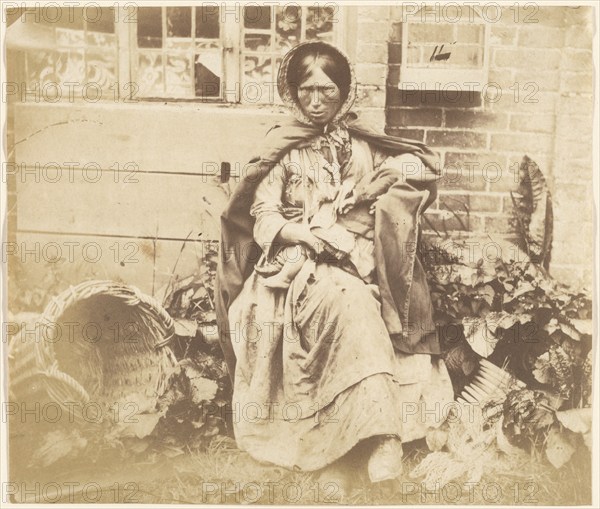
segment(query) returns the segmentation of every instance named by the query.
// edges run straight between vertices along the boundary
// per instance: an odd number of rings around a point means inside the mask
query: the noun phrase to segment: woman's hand
[[[305,230],[307,231],[303,232],[301,242],[310,250],[317,256],[321,254],[324,250],[324,241],[315,236],[310,230],[310,229],[307,225]]]
[[[283,226],[278,235],[278,239],[280,242],[294,244],[302,244],[318,255],[324,251],[324,244],[322,240],[315,236],[310,230],[308,225],[296,223],[288,223]]]
[[[373,215],[376,211],[376,206],[377,202],[381,196],[382,195],[379,195],[373,200],[369,208],[369,214]]]
[[[346,180],[342,183],[334,202],[334,209],[337,214],[344,214],[348,212],[357,202],[356,198],[356,194],[354,193],[355,185],[354,181],[350,180]]]

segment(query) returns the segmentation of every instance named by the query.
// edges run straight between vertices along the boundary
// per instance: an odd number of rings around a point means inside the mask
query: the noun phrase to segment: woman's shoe
[[[383,437],[376,446],[371,454],[368,463],[368,472],[370,480],[374,483],[379,482],[396,479],[401,476],[403,468],[402,463],[402,459],[403,453],[401,440],[396,437]]]

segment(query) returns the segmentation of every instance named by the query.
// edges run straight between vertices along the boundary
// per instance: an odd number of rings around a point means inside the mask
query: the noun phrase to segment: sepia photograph
[[[2,106],[1,258],[0,499],[1,507],[88,506],[116,507],[269,506],[519,506],[595,507],[599,506],[598,253],[599,146],[598,133],[599,6],[593,1],[184,1],[2,1],[0,30]]]

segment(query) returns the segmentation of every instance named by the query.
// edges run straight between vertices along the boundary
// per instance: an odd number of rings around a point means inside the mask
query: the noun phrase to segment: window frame
[[[402,54],[400,66],[400,73],[398,83],[398,90],[412,90],[415,84],[421,87],[424,83],[426,90],[435,90],[437,86],[444,86],[451,83],[459,85],[461,90],[470,90],[469,84],[474,85],[472,89],[480,93],[488,81],[490,53],[490,25],[485,22],[481,12],[476,6],[469,6],[482,21],[476,24],[483,26],[483,41],[482,64],[481,68],[474,69],[466,68],[449,68],[411,67],[408,63],[407,50],[409,42],[408,28],[410,24],[410,18],[417,19],[422,9],[411,15],[407,20],[403,22],[401,40]],[[462,22],[446,23],[451,26],[466,24]],[[456,73],[460,73],[460,82],[455,80]]]
[[[180,102],[222,104],[256,104],[242,102],[243,62],[243,49],[242,45],[243,25],[238,16],[225,16],[221,23],[220,39],[222,55],[223,71],[220,97],[171,97],[167,96],[147,97],[140,97],[135,95],[136,91],[132,85],[137,75],[137,60],[138,56],[137,35],[137,7],[131,4],[117,7],[119,16],[115,22],[115,33],[117,37],[118,53],[118,60],[117,64],[120,96],[127,101],[150,102]],[[338,21],[334,29],[333,43],[344,49],[347,43],[346,35],[349,18],[347,9],[343,6],[338,6],[335,15]],[[277,105],[277,102],[263,102],[258,104],[262,106]],[[135,22],[126,21],[133,17]],[[311,5],[301,4],[303,8]],[[304,12],[302,20],[306,20]]]

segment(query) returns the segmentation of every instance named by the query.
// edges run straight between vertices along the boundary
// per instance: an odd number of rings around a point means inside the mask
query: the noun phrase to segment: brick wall
[[[515,9],[503,8],[501,18],[490,26],[488,83],[498,83],[503,93],[498,100],[490,87],[486,96],[478,93],[445,94],[404,92],[398,89],[403,15],[401,6],[358,7],[357,31],[355,60],[359,87],[358,107],[374,121],[383,124],[384,111],[387,132],[425,142],[441,153],[443,165],[443,175],[439,197],[426,216],[426,225],[443,236],[491,239],[510,249],[508,257],[516,252],[509,246],[515,234],[510,191],[516,190],[518,181],[518,164],[525,154],[538,163],[548,181],[554,204],[554,235],[551,270],[555,277],[572,285],[591,287],[593,251],[592,141],[593,98],[592,33],[592,7],[541,7],[535,12],[521,10],[517,21]],[[385,111],[381,107],[383,83],[387,90]],[[386,79],[382,77],[382,60],[388,62]]]
[[[386,88],[388,73],[388,42],[390,38],[390,6],[370,6],[357,6],[355,12],[348,10],[355,21],[354,25],[349,28],[350,35],[355,32],[356,36],[347,42],[347,48],[351,58],[355,63],[355,71],[358,85],[356,106],[365,120],[375,125],[385,126]]]
[[[572,275],[591,286],[594,229],[593,222],[594,206],[592,193],[593,145],[591,126],[594,112],[592,62],[592,31],[587,22],[587,9],[565,9],[563,46],[559,66],[558,100],[555,108],[556,128],[554,134],[554,198],[556,210],[554,251],[552,270],[557,276],[567,280]]]

